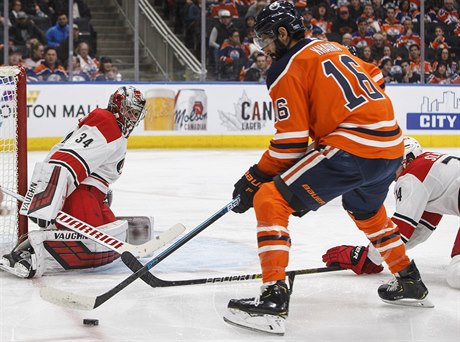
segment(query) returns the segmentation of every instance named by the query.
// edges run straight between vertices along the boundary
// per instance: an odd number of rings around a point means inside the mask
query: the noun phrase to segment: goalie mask
[[[406,136],[405,136],[403,141],[404,145],[404,151],[403,160],[402,162],[403,168],[406,168],[409,163],[423,153],[423,150],[421,146],[417,140],[413,138]]]
[[[119,88],[110,96],[108,108],[114,115],[117,121],[121,131],[124,137],[128,138],[135,127],[144,119],[146,110],[145,105],[146,101],[141,91],[135,87],[129,86],[124,86]]]

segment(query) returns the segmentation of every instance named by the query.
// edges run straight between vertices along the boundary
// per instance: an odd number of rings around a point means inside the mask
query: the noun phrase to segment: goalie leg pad
[[[33,273],[29,276],[20,265],[11,265],[8,259],[3,258],[1,262],[0,268],[9,272],[25,278],[34,276],[36,277],[72,269],[81,269],[92,268],[102,266],[109,264],[119,257],[119,254],[108,249],[76,232],[60,230],[37,230],[29,233],[27,240],[15,249],[17,252],[30,251],[31,258],[30,262]],[[98,227],[109,235],[114,236],[121,240],[125,241],[128,225],[126,221],[117,221]]]
[[[46,251],[47,263],[53,267],[47,267],[47,272],[54,272],[58,269],[64,270],[93,268],[103,266],[111,263],[120,256],[119,254],[107,248],[92,240],[86,238],[78,233],[59,230],[54,232],[54,237],[43,242]],[[97,227],[108,235],[113,236],[123,241],[126,241],[126,233],[128,226],[127,221],[117,221]]]

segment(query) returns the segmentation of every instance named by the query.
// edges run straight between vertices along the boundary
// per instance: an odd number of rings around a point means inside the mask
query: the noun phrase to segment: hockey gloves
[[[383,267],[379,265],[374,264],[371,260],[367,258],[368,252],[368,248],[363,246],[351,246],[343,245],[335,247],[329,249],[322,257],[323,262],[325,262],[327,266],[338,265],[343,268],[352,270],[358,275],[366,273],[367,274],[378,273],[382,271]]]
[[[237,213],[242,213],[246,212],[249,208],[253,207],[253,199],[255,194],[259,189],[261,184],[272,180],[272,176],[265,174],[258,169],[256,165],[253,165],[234,185],[233,198],[236,198],[239,194],[240,198],[240,204],[231,210]]]

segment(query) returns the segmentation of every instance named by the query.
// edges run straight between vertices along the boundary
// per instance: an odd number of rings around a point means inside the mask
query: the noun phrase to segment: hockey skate
[[[35,253],[31,247],[25,250],[15,249],[9,254],[4,255],[0,261],[0,269],[13,274],[19,277],[24,278],[31,278],[35,275],[36,271],[35,263]]]
[[[421,277],[414,261],[411,261],[410,265],[398,273],[395,274],[395,278],[387,284],[381,285],[378,289],[378,293],[380,297],[384,302],[392,304],[410,306],[430,308],[435,306],[426,298],[428,294],[428,290],[422,281]]]
[[[285,331],[284,321],[288,315],[288,311],[290,295],[290,291],[284,281],[277,281],[274,285],[262,286],[262,293],[259,297],[243,299],[233,299],[229,301],[227,314],[224,317],[224,321],[231,324],[252,330],[260,331],[280,335],[284,335]]]

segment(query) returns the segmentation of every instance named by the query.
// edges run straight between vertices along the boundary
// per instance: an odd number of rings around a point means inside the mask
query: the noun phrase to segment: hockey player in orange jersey
[[[399,304],[406,300],[423,301],[428,292],[413,261],[408,258],[397,228],[387,225],[387,215],[383,203],[402,158],[404,149],[402,132],[395,119],[391,101],[383,90],[383,78],[378,69],[354,56],[341,44],[320,40],[303,38],[303,22],[293,6],[288,1],[276,1],[267,6],[258,16],[255,27],[256,35],[255,41],[263,52],[272,56],[275,60],[267,75],[267,87],[276,110],[275,133],[268,148],[258,163],[251,167],[235,185],[233,197],[240,196],[242,201],[233,211],[241,213],[253,206],[256,214],[258,250],[263,276],[262,294],[257,298],[231,299],[224,318],[227,322],[252,329],[278,334],[284,334],[284,320],[288,315],[290,291],[285,281],[291,243],[288,227],[289,215],[301,216],[317,209],[341,195],[344,209],[379,252],[396,278],[392,285],[382,285],[378,292],[383,301]],[[308,149],[309,137],[314,141],[314,149]]]

